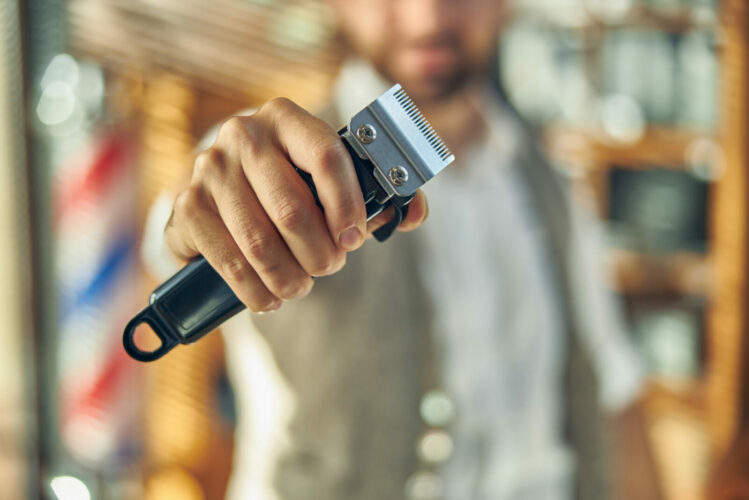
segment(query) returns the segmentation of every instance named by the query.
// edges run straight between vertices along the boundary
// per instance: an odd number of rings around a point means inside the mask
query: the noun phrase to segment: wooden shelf
[[[581,13],[573,16],[558,9],[532,9],[524,11],[524,17],[553,29],[580,31],[588,31],[592,30],[601,31],[617,29],[647,29],[670,33],[680,33],[698,30],[718,30],[718,13],[706,8],[697,8],[685,6],[662,7],[658,8],[640,4],[632,7],[624,14],[615,18],[611,16],[607,16],[592,9],[580,9]]]
[[[663,127],[650,127],[639,140],[633,143],[617,142],[600,130],[575,127],[556,126],[548,128],[544,135],[544,141],[552,157],[559,161],[589,170],[597,170],[603,167],[613,165],[635,168],[647,168],[655,166],[670,168],[683,169],[687,161],[687,157],[690,147],[698,140],[716,140],[711,134],[693,130]]]
[[[656,379],[649,379],[646,383],[644,393],[645,403],[648,414],[652,415],[668,411],[682,411],[699,420],[705,420],[706,402],[706,392],[704,382],[698,379],[692,379],[668,381]]]
[[[674,254],[657,255],[640,254],[625,250],[615,249],[610,251],[608,258],[610,266],[614,271],[615,282],[614,287],[616,291],[630,295],[666,295],[675,294],[707,297],[711,295],[712,285],[712,268],[710,258],[702,254],[689,252],[682,252]]]
[[[610,168],[638,169],[667,168],[689,171],[696,166],[695,173],[710,179],[706,218],[709,255],[687,252],[660,257],[613,249],[609,255],[617,290],[634,298],[644,295],[706,298],[701,346],[704,355],[703,372],[692,379],[667,382],[657,378],[648,382],[645,394],[651,439],[666,500],[704,500],[710,472],[722,461],[740,430],[749,428],[749,420],[739,409],[747,406],[747,382],[745,366],[747,359],[747,253],[749,234],[747,223],[749,155],[747,138],[749,51],[749,5],[746,0],[722,0],[716,9],[684,5],[660,8],[639,4],[616,18],[596,15],[591,9],[561,9],[549,2],[541,8],[525,8],[523,17],[533,28],[559,38],[564,44],[573,40],[584,61],[583,69],[590,82],[599,82],[602,41],[618,30],[631,31],[632,35],[656,33],[666,36],[696,32],[711,35],[719,65],[716,123],[714,129],[694,130],[665,126],[650,126],[639,139],[630,143],[618,142],[600,129],[564,125],[546,126],[544,138],[549,154],[576,179],[573,184],[595,194],[601,216],[606,217],[612,190]],[[747,453],[734,458],[720,479],[723,484],[744,479]],[[718,498],[745,498],[745,494],[732,493]]]

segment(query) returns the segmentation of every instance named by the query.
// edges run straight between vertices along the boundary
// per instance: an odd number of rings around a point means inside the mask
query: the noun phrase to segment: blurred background
[[[201,134],[223,117],[281,94],[309,107],[325,99],[343,54],[323,1],[308,0],[120,0],[3,0],[0,5],[0,263],[4,285],[0,291],[0,311],[8,321],[0,334],[0,498],[105,499],[153,498],[222,499],[231,467],[234,420],[233,397],[225,376],[221,335],[209,335],[198,349],[179,349],[152,366],[130,361],[121,349],[121,328],[156,285],[139,264],[139,241],[147,210],[157,194],[190,167],[190,154]],[[747,345],[747,262],[749,187],[749,9],[745,0],[516,0],[515,16],[500,43],[500,77],[514,105],[540,133],[552,158],[582,186],[592,186],[600,215],[607,221],[610,261],[636,343],[649,367],[646,413],[664,495],[671,500],[714,498],[717,490],[738,485],[749,476]],[[749,498],[747,489],[731,498]]]

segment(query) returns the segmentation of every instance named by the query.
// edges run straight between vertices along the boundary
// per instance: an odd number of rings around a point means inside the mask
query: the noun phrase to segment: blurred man
[[[658,497],[636,401],[642,374],[603,286],[595,225],[570,202],[566,182],[552,170],[501,97],[492,79],[500,27],[506,15],[504,3],[496,0],[330,0],[352,57],[343,68],[330,105],[315,117],[288,100],[272,100],[252,115],[230,118],[220,127],[213,143],[197,157],[191,183],[177,197],[164,235],[170,250],[184,260],[202,253],[252,312],[280,311],[264,315],[242,314],[227,325],[228,354],[240,410],[234,478],[230,491],[233,498],[291,499],[537,499],[609,498],[600,409],[607,410],[616,453],[631,453],[624,459],[613,457],[618,476],[634,480],[636,488],[620,495],[639,499]],[[420,229],[382,244],[363,242],[383,218],[368,223],[353,167],[335,129],[394,82],[401,83],[457,157],[456,162],[427,185],[432,216]],[[401,229],[416,229],[427,217],[426,197],[419,192]],[[320,210],[293,165],[312,174],[325,212]]]

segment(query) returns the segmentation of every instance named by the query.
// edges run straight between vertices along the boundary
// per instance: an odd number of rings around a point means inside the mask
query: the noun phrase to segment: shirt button
[[[453,451],[453,441],[450,435],[446,432],[442,430],[428,430],[421,438],[418,443],[417,448],[418,455],[423,461],[431,463],[439,463],[443,462],[449,458]]]
[[[420,414],[425,423],[430,426],[439,427],[444,427],[451,423],[454,416],[454,406],[452,401],[448,395],[444,392],[439,390],[433,390],[426,393],[422,398],[420,404]]]
[[[408,500],[438,500],[443,497],[444,489],[442,480],[436,473],[421,471],[413,474],[408,478],[405,488],[406,496]]]

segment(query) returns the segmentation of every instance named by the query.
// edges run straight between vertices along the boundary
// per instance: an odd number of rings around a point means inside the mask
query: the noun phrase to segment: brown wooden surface
[[[748,74],[747,26],[749,11],[746,0],[724,0],[721,19],[722,35],[725,41],[721,60],[722,76],[719,137],[726,156],[726,171],[715,186],[709,221],[711,232],[710,242],[715,268],[715,295],[708,314],[707,363],[707,382],[708,420],[713,455],[718,459],[724,456],[736,436],[742,399],[741,374],[743,344],[747,329],[747,209],[749,205],[747,195],[749,155],[747,133],[749,110],[747,106]]]
[[[713,139],[712,134],[695,130],[664,127],[650,127],[641,138],[631,143],[615,141],[599,130],[561,126],[549,128],[545,135],[550,153],[559,160],[589,169],[607,169],[612,165],[633,168],[649,168],[654,166],[681,169],[685,167],[690,146],[698,139]]]
[[[614,288],[621,293],[633,295],[668,296],[680,295],[706,297],[710,297],[714,288],[711,258],[700,253],[684,252],[660,256],[647,255],[624,250],[611,250],[609,254],[610,264],[614,271],[615,280]]]
[[[145,0],[71,0],[65,3],[68,19],[68,32],[71,49],[76,55],[92,58],[118,72],[133,67],[145,72],[167,72],[181,77],[205,92],[229,99],[241,98],[251,102],[264,101],[292,90],[303,104],[317,102],[325,96],[332,75],[340,60],[340,52],[332,42],[333,34],[329,14],[324,1],[277,0],[273,2],[253,2],[238,0],[161,0],[156,2]]]
[[[202,500],[220,499],[224,497],[232,464],[233,446],[233,429],[219,418],[217,404],[218,379],[223,376],[225,368],[223,341],[220,334],[214,333],[202,338],[199,345],[178,347],[156,363],[145,366],[146,382],[143,420],[145,452],[142,464],[146,499],[179,498]],[[193,149],[196,141],[194,132],[200,94],[182,77],[164,73],[151,76],[142,82],[137,118],[141,135],[139,188],[141,221],[155,196],[176,185],[189,174]],[[152,277],[142,296],[158,285]]]
[[[724,459],[718,465],[709,486],[707,496],[708,500],[749,500],[749,429],[746,429],[731,448]]]

